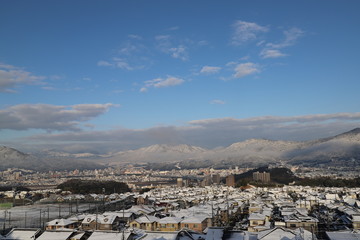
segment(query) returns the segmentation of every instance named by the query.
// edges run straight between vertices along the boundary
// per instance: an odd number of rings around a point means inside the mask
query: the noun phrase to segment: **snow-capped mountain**
[[[344,162],[349,161],[355,166],[360,166],[360,128],[335,136],[326,138],[303,142],[257,139],[252,139],[231,144],[230,146],[213,149],[208,149],[184,144],[178,145],[157,144],[133,150],[124,151],[102,155],[98,155],[90,153],[81,153],[73,154],[51,150],[42,152],[40,157],[22,153],[14,149],[4,147],[0,147],[0,162],[2,168],[14,165],[24,168],[29,167],[30,170],[35,165],[55,168],[65,164],[60,164],[61,161],[71,159],[77,159],[71,163],[79,163],[84,159],[99,163],[103,163],[111,165],[116,165],[124,163],[150,163],[176,165],[173,163],[183,163],[192,166],[209,166],[222,164],[223,165],[245,165],[252,166],[261,165],[278,162],[286,162],[290,164],[303,164],[313,166],[326,163],[328,165],[344,165]]]
[[[128,151],[119,152],[108,158],[106,160],[110,165],[119,163],[120,162],[135,162],[139,163],[154,162],[173,162],[180,161],[193,158],[197,159],[201,159],[201,156],[209,150],[200,147],[183,144],[179,145],[156,144],[150,146]]]
[[[200,147],[185,145],[170,146],[168,145],[154,145],[130,151],[121,152],[106,160],[113,165],[122,162],[151,162],[156,163],[175,162],[179,162],[183,161],[187,162],[202,161],[208,164],[216,164],[219,162],[225,162],[239,165],[243,164],[260,165],[282,161],[297,164],[304,164],[316,165],[317,161],[322,162],[326,159],[331,160],[335,164],[334,159],[350,159],[355,160],[360,163],[360,128],[332,137],[305,142],[285,141],[278,140],[252,139],[241,142],[234,143],[227,147],[208,150]]]

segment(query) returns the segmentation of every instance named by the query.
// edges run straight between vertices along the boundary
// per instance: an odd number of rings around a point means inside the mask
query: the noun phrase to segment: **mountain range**
[[[16,168],[36,171],[63,170],[86,169],[100,169],[106,166],[99,164],[80,159],[76,161],[69,157],[65,158],[64,157],[48,156],[42,156],[40,157],[35,155],[23,153],[13,148],[6,147],[4,146],[0,146],[0,172],[9,168]]]
[[[180,168],[213,167],[245,166],[252,167],[264,165],[271,163],[285,163],[293,165],[316,166],[326,165],[327,166],[360,166],[360,127],[336,136],[309,141],[302,142],[260,139],[250,139],[245,141],[234,143],[227,147],[221,147],[213,149],[208,149],[184,144],[180,145],[171,145],[159,144],[141,148],[134,150],[123,151],[104,155],[97,155],[89,153],[73,154],[63,152],[51,151],[44,151],[35,155],[24,154],[16,150],[5,147],[0,147],[0,165],[3,170],[4,167],[39,168],[44,169],[53,168],[57,169],[62,166],[72,167],[80,169],[85,168],[95,168],[100,166],[98,164],[109,166],[129,163],[134,164],[142,164],[147,163],[153,168],[166,168],[170,169],[176,167]],[[69,165],[63,164],[69,160]]]

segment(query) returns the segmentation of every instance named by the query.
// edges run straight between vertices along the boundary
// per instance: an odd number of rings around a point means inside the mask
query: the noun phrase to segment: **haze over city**
[[[253,138],[303,141],[332,136],[360,127],[360,83],[359,79],[360,5],[359,1],[225,1],[40,1],[1,1],[0,14],[0,144],[26,151],[54,149],[75,153],[82,152],[95,152],[99,153],[140,148],[154,144],[188,144],[208,148],[214,148]]]

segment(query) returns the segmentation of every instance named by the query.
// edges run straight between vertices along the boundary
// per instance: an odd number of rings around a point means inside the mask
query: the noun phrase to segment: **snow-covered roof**
[[[118,239],[122,239],[123,235],[123,232],[102,232],[96,231],[91,234],[91,236],[87,239],[90,240],[109,240]],[[129,232],[124,232],[124,238],[125,240],[128,239],[131,233]]]
[[[35,235],[41,230],[37,229],[18,229],[14,228],[6,235],[4,239],[11,240],[19,240],[19,239],[23,240],[30,239],[28,240],[33,240]]]
[[[175,240],[177,236],[177,232],[147,232],[146,236],[140,239],[142,240]],[[89,238],[89,240],[93,240],[91,239]]]
[[[265,220],[266,216],[265,215],[260,213],[254,212],[253,214],[252,212],[248,218],[250,220]]]
[[[348,232],[326,232],[327,237],[328,235],[329,240],[340,240],[338,239],[345,240],[356,240],[360,239],[360,233]]]
[[[99,216],[93,215],[87,215],[82,222],[82,224],[88,224],[94,221],[96,221],[101,224],[112,224],[115,220],[117,216],[115,215],[97,215]]]
[[[180,222],[182,223],[200,223],[206,220],[206,218],[208,217],[204,216],[198,215],[200,216],[192,216],[185,218]]]
[[[263,240],[310,240],[315,239],[312,233],[308,231],[301,228],[295,229],[297,230],[292,230],[280,227],[276,227],[268,230],[262,231],[258,233],[258,238],[256,239]]]
[[[222,228],[208,228],[206,232],[206,236],[205,240],[221,240],[223,236],[224,232],[224,229]]]
[[[62,227],[67,226],[74,223],[75,222],[77,221],[73,221],[68,219],[55,219],[49,222],[47,222],[47,226],[55,226]]]
[[[73,232],[67,231],[45,231],[37,238],[35,239],[40,240],[62,240],[67,239],[71,234],[72,236]]]
[[[156,222],[160,219],[154,216],[146,215],[144,216],[143,216],[134,220],[135,221],[139,223],[151,223]]]
[[[157,222],[161,224],[168,224],[177,223],[181,222],[181,219],[180,218],[172,217],[164,217],[166,218],[159,219]]]

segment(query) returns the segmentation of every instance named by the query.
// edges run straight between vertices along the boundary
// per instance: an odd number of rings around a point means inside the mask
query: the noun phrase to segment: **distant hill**
[[[253,180],[253,173],[256,172],[266,172],[270,173],[270,178],[272,183],[281,184],[288,184],[293,182],[299,180],[292,172],[290,169],[286,168],[276,168],[260,167],[241,174],[235,175],[235,183],[239,183],[243,180],[245,180],[245,182],[252,182]]]
[[[9,168],[13,168],[28,169],[36,171],[61,170],[69,170],[80,169],[78,170],[87,169],[100,169],[105,167],[102,165],[87,161],[62,158],[50,157],[39,157],[29,154],[23,153],[13,148],[6,147],[4,146],[0,146],[0,170],[5,170]]]

